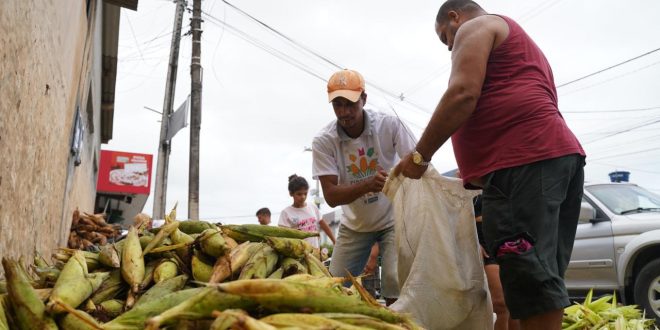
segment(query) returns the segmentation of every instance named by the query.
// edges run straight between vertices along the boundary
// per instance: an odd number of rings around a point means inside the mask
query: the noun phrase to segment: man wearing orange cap
[[[313,176],[320,180],[326,202],[333,207],[341,205],[343,213],[336,243],[333,252],[330,272],[335,276],[345,276],[346,269],[356,276],[364,269],[374,243],[379,243],[382,262],[382,294],[388,305],[395,301],[399,293],[397,271],[397,254],[395,245],[393,209],[390,202],[381,191],[385,183],[388,171],[403,157],[413,151],[415,143],[409,129],[396,117],[373,111],[364,109],[367,97],[364,78],[355,70],[342,70],[334,74],[328,82],[327,89],[329,98],[337,118],[322,129],[313,141]]]

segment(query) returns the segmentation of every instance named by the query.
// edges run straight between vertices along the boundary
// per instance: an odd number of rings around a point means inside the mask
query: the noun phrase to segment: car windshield
[[[607,208],[618,215],[639,212],[644,212],[648,211],[655,212],[660,212],[660,196],[638,186],[623,184],[609,184],[607,185],[597,185],[585,187],[588,191],[605,204]]]

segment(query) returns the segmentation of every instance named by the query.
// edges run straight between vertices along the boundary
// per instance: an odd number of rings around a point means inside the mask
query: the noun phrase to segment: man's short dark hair
[[[270,216],[271,214],[270,210],[266,207],[262,208],[260,208],[256,213],[257,217],[259,215],[265,215]]]
[[[436,23],[443,23],[447,18],[447,16],[450,11],[454,11],[471,12],[482,8],[475,2],[470,0],[448,0],[441,6],[436,17]]]

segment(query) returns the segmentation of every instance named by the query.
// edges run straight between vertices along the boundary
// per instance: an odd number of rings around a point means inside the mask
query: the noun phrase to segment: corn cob
[[[307,268],[301,263],[297,260],[289,257],[283,259],[281,263],[281,267],[283,270],[283,277],[285,277],[296,274],[307,274],[308,272]]]
[[[154,270],[153,277],[155,283],[159,283],[165,280],[173,278],[178,275],[178,265],[176,261],[172,259],[165,259],[158,264]]]
[[[139,243],[139,239],[135,227],[130,227],[128,234],[126,238],[122,253],[121,271],[122,277],[130,286],[132,292],[136,294],[139,290],[139,286],[143,280],[145,275],[145,267],[144,260],[142,256],[142,249]]]
[[[253,224],[245,224],[243,225],[227,225],[219,226],[224,230],[226,228],[233,232],[237,232],[263,240],[266,236],[273,237],[295,238],[300,239],[319,236],[319,232],[306,232],[291,228],[271,226],[265,226]],[[227,233],[230,237],[232,236],[228,233]]]
[[[234,248],[238,246],[238,243],[232,238],[227,235],[223,232],[221,230],[221,234],[226,243],[228,248],[230,251],[234,249]]]
[[[264,239],[260,236],[257,236],[248,234],[238,231],[235,230],[230,227],[225,226],[221,226],[221,231],[222,229],[223,234],[239,243],[252,242],[260,242]]]
[[[0,330],[8,330],[9,328],[9,324],[6,316],[6,312],[7,308],[6,307],[9,303],[7,294],[4,294],[0,295]]]
[[[232,272],[231,269],[231,261],[230,256],[226,255],[217,259],[213,267],[211,276],[209,279],[208,283],[218,283],[224,280],[230,276]]]
[[[325,276],[332,277],[332,276],[326,267],[322,264],[320,260],[313,256],[309,253],[305,252],[305,256],[304,259],[310,274],[314,276]]]
[[[194,238],[184,233],[178,229],[175,229],[170,236],[170,238],[172,241],[173,245],[177,245],[182,244],[183,246],[175,250],[177,254],[184,263],[189,264],[191,260],[191,256],[190,247],[194,242]]]
[[[151,225],[152,221],[151,217],[149,215],[142,213],[138,213],[134,218],[133,226],[136,227],[137,231],[141,233],[143,232]]]
[[[90,298],[95,304],[99,304],[104,301],[112,299],[121,294],[122,294],[125,289],[125,285],[121,278],[121,273],[118,269],[110,272],[109,277],[102,283],[100,287]]]
[[[352,330],[363,330],[368,328],[350,325],[342,322],[323,317],[323,316],[313,314],[291,313],[283,313],[279,314],[273,314],[260,319],[260,321],[270,324],[278,328],[287,327],[297,327],[321,329]]]
[[[268,279],[282,279],[284,271],[282,267],[280,267],[277,269],[272,273],[268,277]]]
[[[92,316],[85,312],[80,310],[70,309],[68,314],[63,317],[59,322],[59,328],[66,330],[100,330],[103,328],[101,326]]]
[[[204,290],[206,288],[194,288],[174,292],[155,300],[151,300],[120,315],[111,321],[103,325],[103,330],[139,330],[144,329],[144,323],[149,318],[157,315],[189,299]]]
[[[244,242],[238,246],[230,252],[230,263],[232,275],[236,275],[240,274],[241,270],[252,256],[264,247],[261,243],[248,242]]]
[[[384,322],[376,318],[371,317],[359,314],[339,313],[319,313],[318,315],[326,318],[331,319],[355,326],[365,327],[370,329],[383,330],[407,330],[404,327],[397,325]]]
[[[304,240],[300,239],[285,238],[279,237],[265,237],[265,241],[274,249],[280,254],[288,257],[296,259],[300,259],[304,257],[305,252],[313,252],[313,247],[309,243]]]
[[[308,284],[291,281],[262,279],[255,279],[251,280],[239,280],[216,285],[221,291],[238,295],[252,299],[265,309],[274,312],[298,312],[302,311],[316,313],[356,313],[374,317],[390,323],[402,323],[411,328],[418,328],[407,317],[394,312],[384,307],[372,307],[363,302],[347,296],[339,294],[333,289],[316,287]]]
[[[204,289],[196,295],[176,306],[171,308],[157,316],[153,317],[148,320],[146,329],[159,329],[161,326],[171,324],[180,319],[194,320],[210,318],[214,310],[221,310],[237,308],[243,309],[255,307],[255,303],[250,299],[246,299],[240,296],[221,292],[214,288],[210,287]]]
[[[144,277],[142,281],[139,285],[139,289],[142,290],[148,287],[154,279],[155,269],[158,264],[159,264],[159,260],[150,260],[145,266],[145,273]]]
[[[179,225],[179,221],[174,221],[174,222],[166,224],[162,226],[156,235],[151,239],[147,245],[143,250],[142,255],[143,256],[156,247],[162,244],[163,241],[171,235],[171,233],[178,229]]]
[[[211,325],[209,330],[275,330],[276,328],[266,323],[251,317],[241,310],[226,310],[222,312],[215,311],[212,316],[217,317]]]
[[[98,273],[88,274],[87,265],[84,255],[81,251],[76,251],[65,265],[54,287],[47,306],[48,310],[51,314],[58,314],[65,311],[58,302],[60,302],[75,308],[82,303],[88,298],[100,287],[104,280],[109,277],[109,273]]]
[[[76,251],[83,253],[87,266],[88,271],[93,271],[100,267],[100,263],[98,257],[98,253],[73,249],[63,248],[58,248],[56,253],[52,255],[53,259],[66,263],[70,258]]]
[[[261,250],[254,254],[242,269],[239,279],[262,278],[266,278],[273,270],[278,260],[278,255],[270,246],[264,245]]]
[[[208,229],[218,229],[215,225],[209,222],[198,220],[185,220],[180,222],[179,229],[183,232],[189,235],[194,234],[198,234]]]
[[[124,301],[115,299],[105,301],[98,305],[96,311],[93,313],[96,318],[101,319],[108,321],[113,319],[118,316],[123,312],[124,308]]]
[[[7,281],[8,296],[11,303],[11,309],[13,312],[13,320],[19,329],[24,330],[39,328],[40,329],[57,329],[57,326],[53,320],[45,314],[45,305],[38,296],[21,270],[17,262],[13,260],[3,258],[2,263]]]
[[[60,274],[60,269],[53,266],[42,267],[33,267],[34,272],[39,278],[39,282],[40,286],[44,286],[45,287],[50,286],[57,281]]]
[[[195,252],[192,258],[191,265],[193,278],[197,281],[202,282],[208,282],[212,276],[213,270],[213,260],[199,252]]]
[[[102,246],[99,253],[98,258],[99,263],[107,267],[114,268],[120,268],[120,260],[119,255],[113,244],[107,244]]]
[[[145,303],[157,299],[173,292],[181,290],[184,286],[188,279],[188,276],[184,275],[181,275],[158,283],[153,286],[138,299],[133,308],[136,308]]]
[[[217,258],[223,256],[229,249],[220,231],[216,228],[211,228],[203,231],[198,239],[201,250],[206,254]]]

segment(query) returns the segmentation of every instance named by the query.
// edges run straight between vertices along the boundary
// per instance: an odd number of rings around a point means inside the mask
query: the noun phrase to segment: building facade
[[[31,256],[34,251],[47,255],[56,247],[66,245],[73,210],[93,212],[100,147],[112,138],[112,130],[120,11],[121,7],[137,10],[137,0],[2,0],[0,7],[0,256]]]

